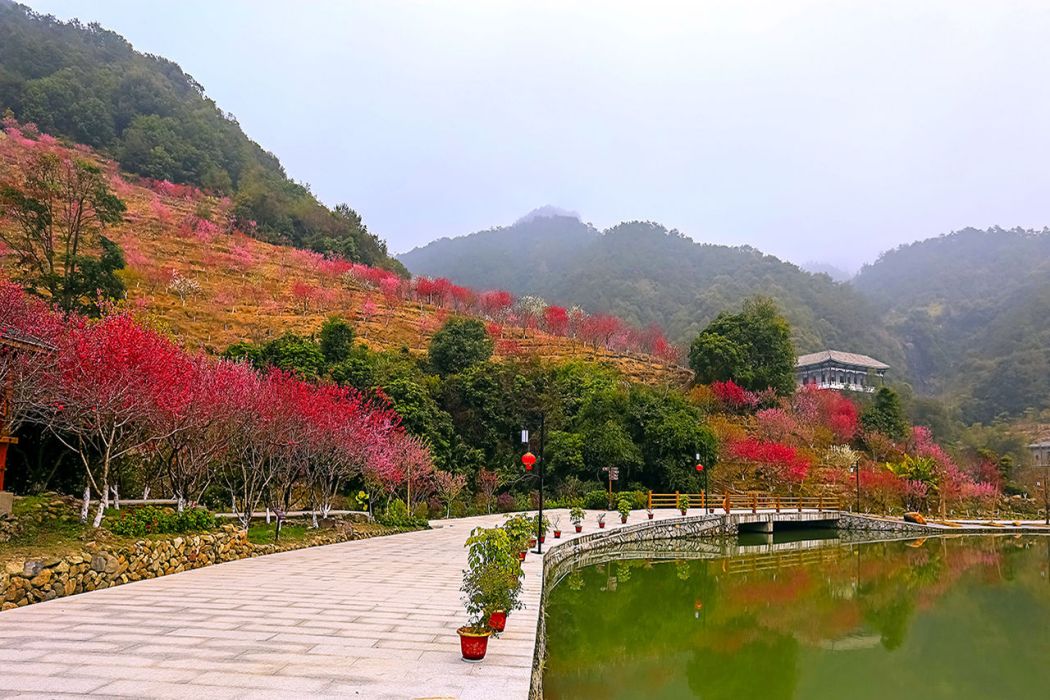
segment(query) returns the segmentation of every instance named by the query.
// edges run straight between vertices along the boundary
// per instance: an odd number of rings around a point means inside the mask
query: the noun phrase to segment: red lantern
[[[526,471],[530,471],[532,470],[537,458],[531,452],[527,452],[522,456],[521,460],[525,467]]]
[[[703,472],[704,470],[704,466],[701,464],[697,464],[696,467],[695,466],[697,472]]]

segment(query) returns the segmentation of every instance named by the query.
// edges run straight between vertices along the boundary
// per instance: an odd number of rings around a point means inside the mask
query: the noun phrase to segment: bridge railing
[[[688,496],[690,508],[719,509],[727,513],[736,510],[756,512],[760,510],[770,510],[775,512],[812,510],[823,511],[827,510],[832,511],[840,509],[839,499],[834,496],[783,496],[762,492],[709,494],[702,491],[698,493],[675,492],[671,493],[657,493],[650,491],[648,495],[648,508],[678,508],[680,496]]]

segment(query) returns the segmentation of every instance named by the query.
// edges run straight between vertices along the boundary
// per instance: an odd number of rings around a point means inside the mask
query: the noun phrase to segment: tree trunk
[[[318,515],[316,507],[315,509],[312,509],[312,528],[316,530],[319,526],[318,521]]]
[[[86,485],[83,494],[83,500],[81,508],[80,519],[80,523],[87,523],[90,505],[91,491],[90,485]]]
[[[118,484],[111,487],[111,491],[113,496],[114,509],[120,510],[120,505],[119,488]]]
[[[148,500],[149,495],[150,491],[150,487],[147,485],[143,487],[143,492],[142,499],[144,500]]]
[[[93,528],[99,528],[104,517],[105,511],[109,504],[108,490],[103,486],[103,494],[100,500],[93,523]]]
[[[180,492],[177,496],[177,512],[181,513],[185,511],[186,500],[184,495]]]

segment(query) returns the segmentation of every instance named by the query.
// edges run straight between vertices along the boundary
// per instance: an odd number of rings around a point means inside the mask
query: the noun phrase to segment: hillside
[[[805,352],[834,347],[877,356],[903,374],[904,356],[898,342],[878,324],[876,309],[847,285],[836,283],[825,275],[815,275],[751,248],[696,243],[679,233],[650,222],[626,222],[602,232],[576,218],[565,216],[536,216],[523,219],[511,226],[488,230],[453,239],[442,239],[398,257],[415,274],[447,276],[461,283],[483,286],[502,284],[514,293],[539,295],[555,303],[575,302],[592,312],[613,313],[635,324],[660,323],[677,343],[687,342],[721,311],[737,308],[744,297],[759,294],[775,298],[792,325],[798,351]]]
[[[982,231],[971,228],[900,247],[881,256],[877,262],[864,267],[854,281],[855,288],[878,304],[890,328],[901,338],[917,385],[926,392],[946,395],[959,405],[966,420],[990,421],[1000,414],[1017,415],[1028,408],[1050,408],[1050,261],[1050,231],[994,228]]]
[[[44,132],[95,148],[118,161],[124,171],[154,179],[195,186],[232,199],[229,213],[244,231],[260,239],[340,255],[354,262],[400,270],[380,239],[368,231],[360,216],[346,204],[329,211],[304,186],[289,179],[277,158],[246,136],[235,118],[206,96],[204,88],[172,61],[138,52],[122,37],[95,24],[64,23],[7,0],[0,0],[0,115],[9,110],[21,123],[35,123]]]
[[[312,335],[328,315],[336,314],[352,320],[363,343],[375,349],[407,349],[415,354],[424,352],[431,336],[449,315],[463,309],[427,301],[420,286],[389,272],[308,251],[261,242],[238,229],[232,199],[205,194],[196,188],[123,175],[115,163],[79,146],[75,150],[46,136],[25,136],[20,129],[12,128],[0,133],[0,166],[9,170],[20,167],[20,156],[35,149],[50,148],[60,155],[91,159],[107,172],[113,191],[128,205],[124,221],[106,232],[124,251],[128,268],[121,272],[128,289],[127,306],[140,318],[175,336],[183,345],[219,352],[236,341],[262,341],[289,331]],[[689,376],[682,368],[650,356],[599,346],[529,328],[525,332],[508,326],[497,330],[497,356],[533,356],[551,361],[572,358],[592,360],[616,367],[627,378],[650,383],[680,382]],[[10,265],[11,260],[0,252],[1,265]]]

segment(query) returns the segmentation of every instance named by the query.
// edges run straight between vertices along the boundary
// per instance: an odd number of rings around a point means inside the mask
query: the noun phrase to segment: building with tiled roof
[[[803,355],[797,358],[795,370],[797,382],[801,386],[814,386],[818,388],[868,392],[872,392],[884,383],[884,378],[889,366],[867,355],[833,350],[825,350],[820,352]]]

